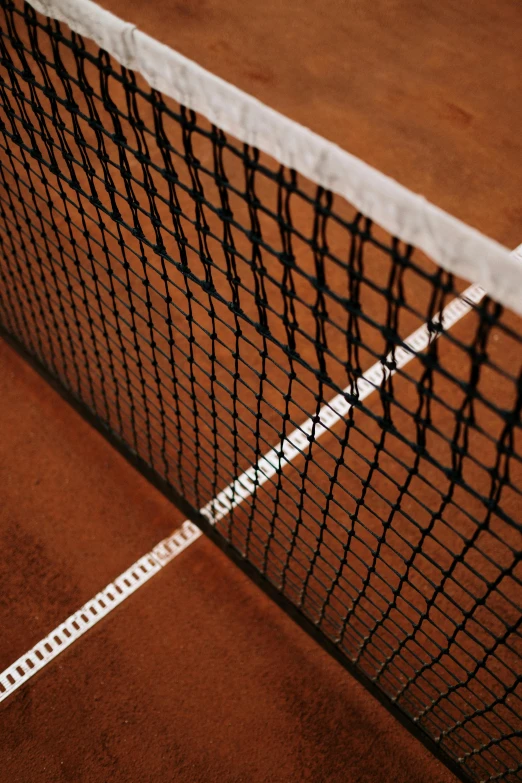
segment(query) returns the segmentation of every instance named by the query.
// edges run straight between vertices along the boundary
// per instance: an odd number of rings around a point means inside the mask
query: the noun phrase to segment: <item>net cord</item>
[[[522,315],[522,260],[495,241],[442,210],[328,140],[270,108],[258,100],[206,70],[194,62],[109,12],[90,0],[28,0],[35,10],[67,25],[75,32],[93,41],[123,66],[141,74],[151,87],[198,113],[227,133],[271,156],[280,163],[349,201],[355,208],[399,239],[420,249],[445,270],[480,286],[496,301]]]

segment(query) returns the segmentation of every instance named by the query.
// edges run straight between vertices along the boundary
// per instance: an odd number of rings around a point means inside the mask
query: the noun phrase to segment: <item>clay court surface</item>
[[[206,540],[199,540],[102,622],[1,705],[2,761],[6,776],[17,781],[266,781],[427,780],[449,783],[454,777],[327,655]],[[8,665],[182,522],[182,515],[154,490],[9,349],[2,345],[2,473],[3,493],[2,568],[2,664]]]
[[[8,781],[299,781],[419,781],[449,782],[455,779],[395,719],[203,537],[172,561],[138,591],[0,705],[2,736],[0,764]],[[240,3],[162,3],[161,8],[111,0],[110,10],[301,123],[332,140],[510,248],[520,244],[522,232],[520,152],[522,142],[513,129],[522,125],[521,103],[511,99],[522,64],[521,9],[516,2],[480,3],[468,8],[457,2],[377,2],[371,9],[360,3],[270,3],[249,8]],[[0,672],[181,524],[185,519],[3,341],[0,345],[0,532],[2,545],[0,607]],[[499,335],[498,362],[507,368],[516,360],[515,347]],[[465,342],[473,324],[464,318],[454,333]],[[447,370],[459,375],[459,354],[447,354]],[[414,406],[413,389],[402,385],[404,407]],[[304,393],[297,403],[311,415],[313,401]],[[495,394],[494,378],[484,378],[484,394]],[[454,395],[451,384],[440,381],[440,395]],[[471,468],[470,481],[479,487],[482,475]],[[512,514],[516,498],[506,497],[506,507]],[[245,446],[243,469],[253,462]],[[405,324],[405,335],[419,324]],[[269,423],[263,433],[270,444]]]

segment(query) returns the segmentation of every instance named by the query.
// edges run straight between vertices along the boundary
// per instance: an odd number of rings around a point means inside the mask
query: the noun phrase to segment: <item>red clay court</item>
[[[160,8],[111,0],[104,10],[88,0],[2,0],[0,38],[0,457],[2,558],[0,696],[4,778],[16,781],[506,781],[522,780],[521,352],[522,236],[520,142],[514,131],[522,119],[515,93],[522,56],[518,5],[400,2],[266,5],[168,3]]]

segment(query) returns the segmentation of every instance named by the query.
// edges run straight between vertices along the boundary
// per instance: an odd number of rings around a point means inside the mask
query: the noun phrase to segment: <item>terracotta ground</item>
[[[199,541],[83,638],[0,706],[1,743],[0,764],[6,781],[78,781],[239,781],[448,782],[455,780],[397,722],[204,539]],[[521,102],[512,99],[522,64],[522,8],[517,2],[474,3],[379,0],[375,3],[268,2],[247,7],[238,0],[151,4],[111,0],[110,9],[266,102],[331,139],[510,247],[522,242],[522,172],[514,166],[522,150],[515,129],[522,124]],[[181,523],[184,518],[93,431],[5,344],[0,342],[0,576],[0,671]]]

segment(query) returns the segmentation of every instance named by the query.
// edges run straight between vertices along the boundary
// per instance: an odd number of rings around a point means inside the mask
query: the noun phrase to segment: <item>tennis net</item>
[[[463,780],[519,780],[522,773],[522,621],[520,496],[522,491],[521,263],[514,255],[327,142],[281,116],[87,1],[35,0],[32,5],[0,0],[0,326],[3,334],[141,470],[400,719]]]

